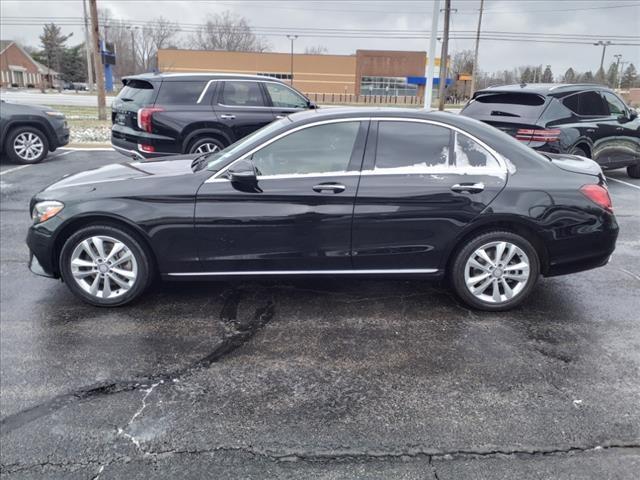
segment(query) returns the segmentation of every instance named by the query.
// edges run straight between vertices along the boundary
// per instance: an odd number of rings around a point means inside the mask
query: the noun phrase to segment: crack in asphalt
[[[452,460],[474,458],[555,456],[586,453],[609,450],[640,450],[640,443],[620,443],[591,446],[542,447],[510,449],[506,448],[477,448],[446,450],[433,449],[417,446],[399,450],[380,451],[349,449],[319,451],[291,450],[276,451],[267,449],[261,449],[251,446],[220,446],[204,449],[174,449],[159,451],[147,450],[142,457],[119,456],[104,462],[93,461],[56,463],[48,462],[30,465],[11,465],[3,468],[3,473],[8,474],[50,467],[62,469],[73,467],[82,467],[99,466],[98,471],[93,479],[99,478],[100,474],[109,466],[116,463],[127,464],[146,457],[156,461],[180,455],[213,455],[223,453],[243,453],[254,457],[276,462],[297,462],[318,463],[336,461],[404,461],[416,459],[426,460],[431,467],[436,479],[438,478],[433,460]]]
[[[217,343],[211,353],[187,366],[169,373],[146,376],[130,380],[101,382],[80,388],[70,393],[62,394],[42,403],[8,416],[0,420],[0,430],[4,435],[19,428],[33,421],[53,413],[72,404],[119,393],[152,388],[154,383],[172,382],[177,379],[194,371],[206,368],[245,344],[262,328],[273,318],[275,311],[274,303],[272,299],[254,310],[253,314],[245,318],[238,319],[238,311],[241,301],[247,292],[241,289],[235,289],[226,295],[219,321],[222,323],[225,333],[221,341]]]

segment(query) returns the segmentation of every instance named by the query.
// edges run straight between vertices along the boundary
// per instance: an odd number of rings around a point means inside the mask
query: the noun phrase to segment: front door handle
[[[466,192],[471,193],[480,193],[485,190],[485,185],[482,183],[463,183],[461,184],[456,184],[451,187],[452,191],[460,193]]]
[[[236,116],[231,114],[221,114],[220,117],[222,119],[227,119],[231,120],[236,118]]]
[[[282,119],[286,117],[287,116],[283,114],[279,114],[274,117],[277,119]]]
[[[620,132],[624,131],[624,128],[622,127],[616,127],[616,131]]]
[[[342,193],[346,188],[344,185],[335,183],[324,183],[313,186],[313,191],[320,193],[325,192]]]
[[[588,133],[594,133],[595,131],[595,129],[593,128],[587,128],[586,131]]]

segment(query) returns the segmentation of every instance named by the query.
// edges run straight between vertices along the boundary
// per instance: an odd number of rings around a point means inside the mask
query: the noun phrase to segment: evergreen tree
[[[50,68],[59,72],[61,68],[62,57],[66,41],[74,34],[62,35],[60,27],[53,23],[43,25],[43,32],[39,37],[43,50],[41,57],[45,65]]]
[[[563,82],[566,83],[575,83],[576,81],[576,74],[573,68],[569,67],[565,73],[563,77]]]
[[[521,75],[520,82],[523,83],[531,83],[533,79],[533,75],[531,70],[530,67],[526,67],[522,73]]]
[[[595,76],[595,83],[602,84],[604,84],[606,81],[606,77],[605,72],[603,68],[599,68]]]
[[[586,71],[581,77],[581,82],[586,83],[594,83],[594,77],[592,72],[590,71]]]
[[[541,82],[544,83],[553,83],[553,74],[550,65],[547,65],[542,75]]]
[[[609,67],[606,74],[606,83],[609,87],[613,88],[617,88],[618,76],[618,67],[617,63],[612,62]]]
[[[621,80],[621,87],[627,89],[625,88],[630,88],[636,85],[637,81],[637,72],[635,67],[633,63],[630,63],[628,67],[625,70]]]
[[[87,69],[86,64],[85,44],[79,44],[79,45],[69,48],[64,49],[62,54],[61,67],[60,72],[63,80],[71,82],[85,82]]]

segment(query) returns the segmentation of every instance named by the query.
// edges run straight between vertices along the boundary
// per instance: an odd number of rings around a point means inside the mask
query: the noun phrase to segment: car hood
[[[98,168],[66,176],[45,189],[45,191],[49,191],[64,188],[80,186],[91,186],[98,183],[113,182],[142,178],[146,178],[151,176],[158,177],[169,177],[192,174],[191,164],[200,154],[193,154],[189,155],[184,155],[165,157],[161,160],[157,160],[141,162],[128,162],[108,165]]]
[[[602,170],[598,163],[588,158],[576,155],[564,154],[558,154],[544,153],[544,155],[548,157],[554,165],[563,170],[578,173],[598,176],[602,174]]]

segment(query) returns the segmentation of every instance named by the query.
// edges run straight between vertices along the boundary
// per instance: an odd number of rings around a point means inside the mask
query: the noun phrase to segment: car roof
[[[504,85],[489,87],[475,92],[474,97],[480,94],[499,92],[519,92],[532,93],[547,96],[561,96],[565,94],[579,91],[592,90],[611,90],[607,86],[596,84],[569,84],[547,83],[535,83],[531,84],[523,83],[519,84]]]
[[[174,72],[172,73],[145,73],[123,77],[122,81],[129,80],[141,80],[153,82],[180,81],[197,81],[221,79],[230,79],[243,80],[247,79],[261,81],[268,81],[270,82],[285,83],[275,78],[266,76],[245,74],[223,73],[191,73],[187,72],[183,73]]]

